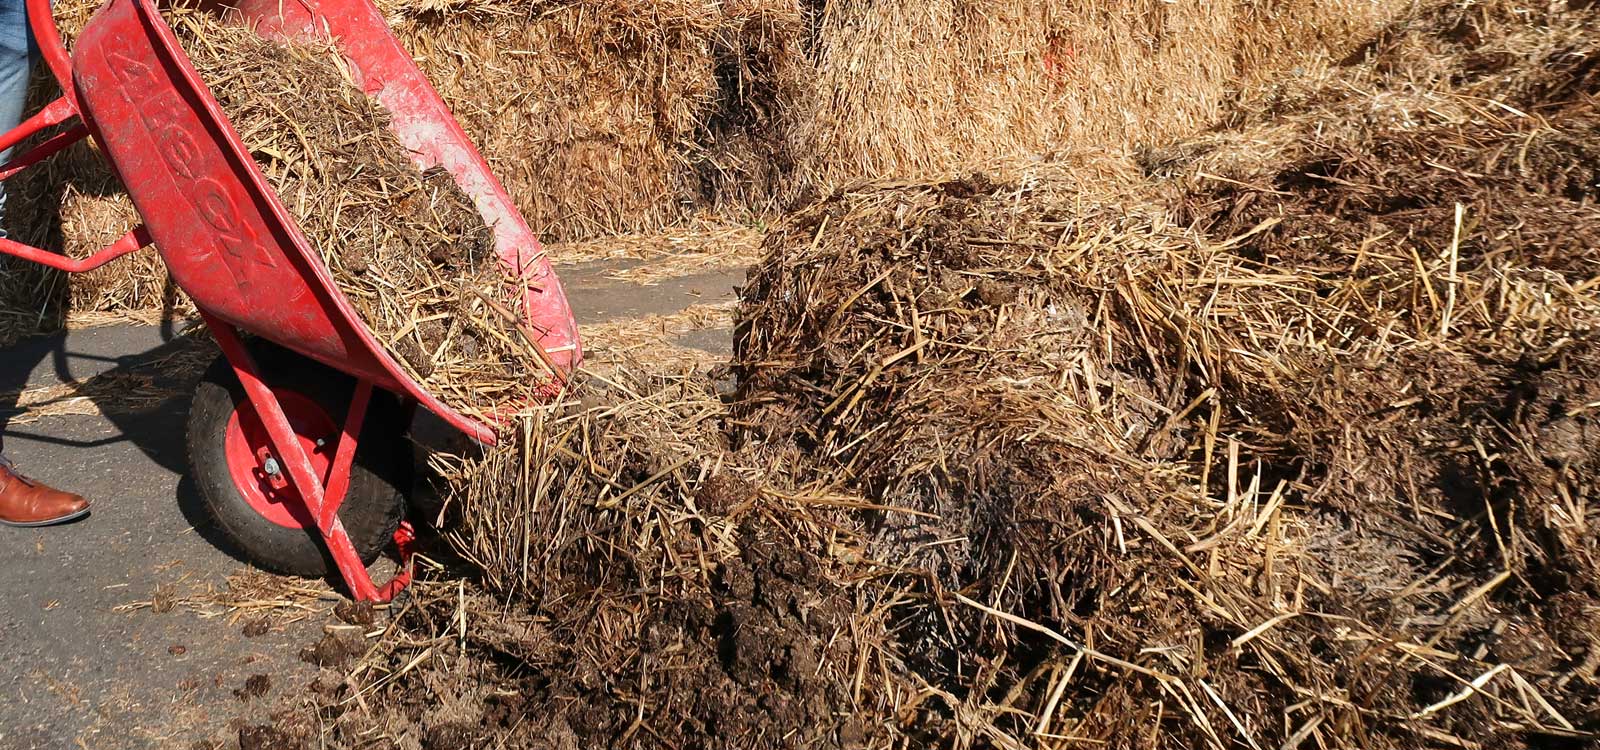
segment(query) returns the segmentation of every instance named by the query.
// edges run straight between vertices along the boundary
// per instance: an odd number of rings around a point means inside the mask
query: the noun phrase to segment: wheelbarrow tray
[[[384,389],[408,396],[484,444],[495,442],[494,428],[448,407],[406,373],[362,321],[267,180],[150,0],[111,0],[89,21],[70,54],[74,89],[83,118],[126,187],[172,277],[207,316],[279,344]],[[241,4],[237,12],[266,36],[331,38],[348,60],[359,85],[392,115],[393,128],[421,167],[442,166],[471,197],[493,231],[497,253],[508,270],[529,282],[521,307],[556,368],[570,368],[579,356],[576,332],[564,294],[538,240],[445,106],[368,0],[266,0]]]

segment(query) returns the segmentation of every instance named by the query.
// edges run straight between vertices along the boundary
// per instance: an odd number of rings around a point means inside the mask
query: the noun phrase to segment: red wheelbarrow
[[[187,435],[191,467],[202,501],[223,533],[255,564],[291,575],[325,575],[330,559],[357,599],[387,601],[410,582],[410,527],[402,522],[411,455],[403,434],[418,403],[479,442],[493,444],[496,430],[445,405],[410,378],[367,329],[254,161],[150,0],[108,0],[78,36],[70,57],[61,42],[47,0],[27,0],[28,16],[44,58],[65,94],[0,139],[0,150],[56,125],[63,128],[0,168],[2,180],[86,137],[93,137],[125,186],[143,222],[117,241],[81,261],[0,238],[0,252],[69,272],[89,271],[154,242],[176,284],[191,297],[223,353],[196,390]],[[442,166],[473,199],[493,233],[502,265],[527,282],[521,310],[551,371],[543,376],[553,388],[581,361],[580,344],[565,296],[535,236],[458,124],[369,0],[243,0],[227,11],[274,38],[314,36],[334,40],[363,89],[390,112],[394,129],[421,167]],[[401,573],[377,586],[365,568],[393,538],[401,552]]]

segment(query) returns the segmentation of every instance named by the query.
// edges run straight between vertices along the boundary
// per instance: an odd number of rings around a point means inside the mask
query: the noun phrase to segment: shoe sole
[[[18,528],[33,528],[44,527],[66,523],[85,517],[90,514],[90,508],[86,507],[80,510],[67,515],[52,519],[32,522],[16,522],[0,519],[0,525]]]

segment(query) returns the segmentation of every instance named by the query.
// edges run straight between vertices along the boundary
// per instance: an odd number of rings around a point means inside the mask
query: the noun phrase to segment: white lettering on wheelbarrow
[[[267,268],[275,267],[273,259],[257,240],[255,233],[243,219],[241,211],[222,182],[199,171],[206,161],[199,139],[184,125],[192,115],[176,89],[167,82],[159,80],[151,68],[138,60],[111,50],[108,54],[109,67],[122,85],[120,92],[124,100],[134,108],[167,168],[179,184],[179,190],[196,214],[213,230],[224,251],[220,255],[241,291],[248,289],[253,272],[252,264]]]

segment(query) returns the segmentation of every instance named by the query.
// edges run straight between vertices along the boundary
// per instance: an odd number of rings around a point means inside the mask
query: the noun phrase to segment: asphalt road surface
[[[183,423],[196,368],[183,363],[203,360],[211,344],[196,337],[165,338],[159,327],[106,327],[33,339],[0,353],[0,395],[0,418],[7,452],[27,474],[91,498],[93,511],[86,519],[65,526],[32,530],[0,528],[0,713],[0,749],[183,747],[236,733],[237,721],[259,719],[273,697],[244,701],[234,695],[251,675],[270,674],[279,691],[296,689],[314,676],[314,669],[297,658],[299,645],[316,638],[323,618],[308,618],[247,639],[239,619],[202,616],[191,608],[118,610],[131,604],[227,587],[226,577],[246,566],[196,531],[194,490],[184,478]],[[17,392],[36,402],[30,410],[16,409]]]
[[[93,514],[67,526],[33,530],[0,527],[0,750],[76,748],[234,747],[239,725],[265,720],[274,707],[299,695],[317,672],[298,658],[299,649],[319,637],[334,600],[304,595],[301,610],[274,613],[264,634],[244,635],[260,617],[249,611],[231,611],[207,598],[207,592],[228,590],[230,576],[249,572],[247,564],[225,550],[199,517],[194,487],[187,480],[183,426],[193,383],[216,350],[204,336],[187,336],[170,326],[109,326],[29,339],[0,353],[0,428],[7,453],[27,474],[92,499]],[[563,271],[576,314],[583,324],[645,318],[731,297],[741,272],[709,272],[640,287],[608,280],[601,265]],[[726,330],[684,334],[681,346],[722,354],[729,348]],[[247,698],[238,694],[252,675],[269,674],[272,688],[265,696]],[[322,584],[283,580],[284,585],[313,590]]]

